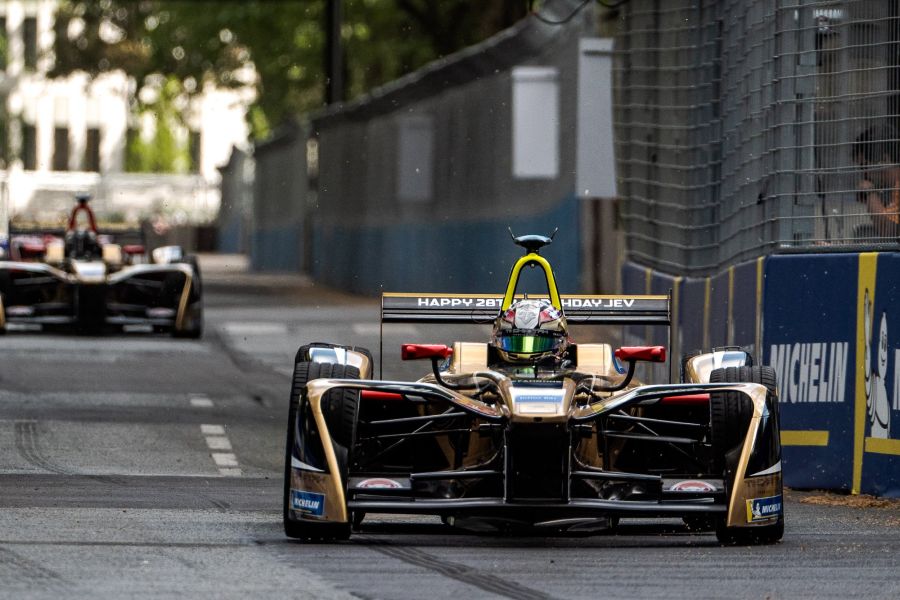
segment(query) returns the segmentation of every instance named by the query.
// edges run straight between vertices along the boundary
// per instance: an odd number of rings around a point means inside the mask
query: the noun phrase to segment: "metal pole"
[[[344,97],[343,57],[341,41],[342,11],[342,0],[328,0],[326,11],[326,102],[330,104],[343,101]]]

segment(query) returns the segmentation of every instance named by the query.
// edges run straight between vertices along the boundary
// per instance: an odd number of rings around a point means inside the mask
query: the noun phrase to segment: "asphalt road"
[[[207,335],[200,342],[143,334],[98,338],[15,331],[0,339],[0,598],[253,597],[318,598],[795,598],[900,598],[900,507],[858,508],[809,504],[807,493],[789,493],[785,542],[771,547],[720,547],[712,534],[690,534],[677,522],[624,522],[619,532],[588,537],[505,537],[457,532],[430,518],[370,517],[348,543],[307,545],[283,537],[280,519],[283,440],[290,368],[296,347],[307,341],[328,340],[366,345],[378,353],[377,303],[358,301],[296,281],[211,274],[207,287]],[[406,326],[388,333],[387,357],[400,341],[434,339],[417,327]],[[404,374],[391,366],[386,375]]]

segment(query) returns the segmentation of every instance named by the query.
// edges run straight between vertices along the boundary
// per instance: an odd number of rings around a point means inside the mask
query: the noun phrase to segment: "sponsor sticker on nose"
[[[776,518],[782,514],[782,496],[778,495],[770,497],[751,499],[747,499],[747,521],[752,522],[763,521]]]
[[[325,498],[324,494],[291,489],[291,508],[309,516],[322,517],[324,513],[324,504]]]

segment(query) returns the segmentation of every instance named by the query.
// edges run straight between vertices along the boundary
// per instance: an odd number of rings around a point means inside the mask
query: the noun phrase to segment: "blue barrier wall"
[[[774,256],[766,260],[766,270],[763,363],[774,366],[778,374],[784,446],[784,468],[789,485],[807,488],[850,489],[853,464],[853,428],[855,343],[858,255],[796,255],[792,256]]]
[[[256,228],[251,243],[250,259],[251,267],[254,271],[291,272],[300,271],[302,264],[301,232],[294,224],[283,227]]]
[[[547,234],[560,227],[553,243],[540,252],[552,263],[560,293],[577,293],[580,270],[579,257],[580,242],[577,198],[569,196],[548,211],[531,216],[512,216],[502,219],[467,222],[422,222],[380,226],[315,227],[312,275],[324,284],[356,293],[371,295],[387,291],[414,291],[472,293],[502,292],[512,265],[524,251],[510,240],[508,226],[517,235],[528,233]]]
[[[762,308],[762,289],[757,288],[762,286],[763,278],[762,263],[758,261],[752,261],[738,265],[732,269],[733,275],[730,315],[730,329],[727,341],[728,345],[736,345],[747,349],[755,356],[759,356],[758,339],[761,333],[759,312]]]
[[[858,327],[857,337],[864,349],[858,351],[855,412],[856,420],[854,487],[858,485],[861,492],[900,497],[900,363],[900,253],[879,253],[860,256],[857,318],[864,318],[864,324]],[[874,286],[874,295],[867,293]],[[865,396],[865,411],[862,403]]]
[[[726,344],[742,346],[777,371],[781,406],[785,481],[791,487],[844,490],[900,498],[900,303],[900,254],[894,253],[776,255],[738,265],[710,278],[672,279],[630,263],[623,268],[623,286],[625,293],[646,293],[648,279],[655,294],[668,283],[674,283],[678,333],[672,359],[692,350]]]

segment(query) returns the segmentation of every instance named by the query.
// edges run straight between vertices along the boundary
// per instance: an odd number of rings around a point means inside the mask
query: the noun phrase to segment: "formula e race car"
[[[158,247],[148,258],[142,244],[114,244],[110,236],[98,233],[96,221],[86,196],[79,196],[62,237],[52,234],[11,236],[9,246],[9,260],[0,260],[0,333],[5,333],[8,324],[40,325],[44,328],[71,327],[83,333],[97,333],[105,329],[143,326],[158,331],[170,331],[176,337],[199,338],[203,324],[200,274],[195,257],[185,257],[179,246]]]
[[[346,539],[367,513],[438,514],[446,524],[477,530],[549,530],[587,533],[616,527],[620,518],[680,518],[690,530],[714,530],[721,543],[774,543],[782,538],[784,528],[779,417],[775,375],[771,368],[756,366],[748,353],[733,347],[690,356],[682,360],[680,382],[645,386],[634,377],[637,362],[666,362],[665,346],[612,347],[604,343],[575,344],[568,335],[568,323],[658,325],[671,329],[670,296],[560,296],[549,262],[538,253],[552,238],[533,235],[514,238],[527,251],[513,266],[504,295],[432,295],[384,293],[382,301],[382,323],[494,323],[489,343],[456,342],[452,345],[402,344],[402,359],[431,361],[431,372],[415,382],[374,380],[373,355],[363,348],[322,343],[303,345],[296,354],[287,432],[283,508],[284,530],[289,537],[309,539]],[[520,273],[527,265],[541,268],[546,279],[547,296],[522,296],[516,294]]]

